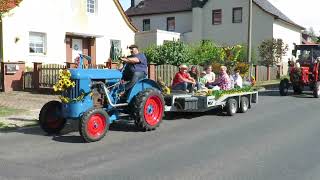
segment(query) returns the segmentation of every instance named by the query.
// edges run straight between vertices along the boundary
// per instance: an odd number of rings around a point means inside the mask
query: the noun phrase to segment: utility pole
[[[250,77],[248,78],[251,78],[252,72],[252,64],[251,66],[252,59],[252,55],[251,57],[252,53],[252,11],[253,5],[251,4],[253,4],[252,0],[249,0],[249,8],[248,25],[248,45],[247,52],[248,62],[250,66],[249,71],[249,75]]]

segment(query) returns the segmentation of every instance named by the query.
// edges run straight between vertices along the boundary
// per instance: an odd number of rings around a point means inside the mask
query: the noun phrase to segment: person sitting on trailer
[[[196,83],[195,79],[192,78],[188,72],[187,73],[188,67],[185,65],[180,65],[179,68],[179,72],[177,72],[173,80],[172,86],[172,90],[181,90],[187,92],[193,92],[194,88],[196,84]]]
[[[242,88],[243,86],[243,80],[240,74],[240,70],[238,68],[235,72],[234,76],[233,74],[234,83],[234,87],[237,88]]]
[[[231,81],[229,75],[227,73],[227,67],[225,66],[221,66],[220,69],[220,74],[218,79],[213,83],[211,84],[215,87],[211,88],[214,90],[227,90],[231,89]]]
[[[215,73],[213,72],[212,71],[212,67],[213,66],[209,65],[205,68],[206,75],[204,77],[206,78],[207,82],[206,86],[210,89],[214,88],[213,87],[212,84],[214,83],[216,79],[215,77]]]

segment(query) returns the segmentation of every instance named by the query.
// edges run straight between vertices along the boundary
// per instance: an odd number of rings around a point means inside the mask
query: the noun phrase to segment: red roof
[[[6,12],[16,7],[22,0],[1,0],[2,2],[0,4],[0,13]]]

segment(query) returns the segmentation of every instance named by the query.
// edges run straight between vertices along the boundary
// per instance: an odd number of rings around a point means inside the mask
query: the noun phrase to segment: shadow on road
[[[206,112],[166,112],[165,115],[164,120],[180,120],[191,119],[198,118],[198,117],[210,115],[211,116],[228,116],[223,112],[222,112],[221,108],[217,108]]]
[[[314,94],[310,91],[303,91],[303,93],[301,94],[293,94],[295,93],[291,90],[290,89],[288,93],[287,97],[288,96],[296,98],[314,98],[313,95]],[[273,89],[275,90],[271,90],[263,91],[259,92],[259,96],[271,96],[286,97],[286,96],[280,96],[279,90]]]

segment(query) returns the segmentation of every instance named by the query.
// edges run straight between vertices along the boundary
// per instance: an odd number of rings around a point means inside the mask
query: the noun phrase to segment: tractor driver
[[[131,45],[129,47],[131,55],[126,58],[125,57],[121,58],[122,61],[127,64],[124,70],[124,74],[123,74],[125,82],[126,81],[131,81],[125,85],[125,89],[126,91],[130,89],[134,86],[136,82],[146,77],[147,75],[147,60],[146,56],[142,53],[140,53],[137,45]]]

